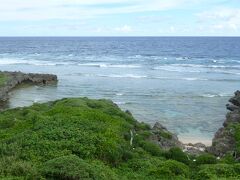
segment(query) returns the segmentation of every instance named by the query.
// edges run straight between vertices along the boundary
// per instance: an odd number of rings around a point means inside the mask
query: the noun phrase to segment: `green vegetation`
[[[214,156],[207,154],[196,157],[190,157],[177,148],[173,148],[168,151],[164,151],[147,139],[151,136],[150,128],[147,124],[137,122],[129,113],[124,113],[114,104],[110,101],[106,100],[90,100],[86,98],[72,98],[41,104],[35,104],[31,107],[12,109],[0,113],[0,179],[66,179],[70,180],[85,179],[110,179],[114,180],[123,179],[149,180],[160,179],[217,179],[221,178],[230,179],[239,178],[240,172],[240,164],[236,163],[229,158],[223,161],[218,161]],[[161,135],[165,138],[168,137],[165,133]]]
[[[214,165],[204,165],[200,166],[200,168],[197,174],[197,179],[232,179],[238,179],[240,178],[239,165],[239,164],[232,165],[228,164],[216,164]]]
[[[196,158],[196,162],[198,165],[207,164],[216,164],[217,162],[217,161],[216,157],[210,154],[204,154],[202,155],[201,155]]]
[[[5,86],[6,81],[7,83],[8,78],[6,74],[2,73],[0,73],[0,86],[1,88],[4,84]]]
[[[234,136],[236,143],[236,151],[239,157],[240,153],[240,125],[238,124],[232,124],[234,125],[230,126],[230,128],[233,127],[234,131]]]

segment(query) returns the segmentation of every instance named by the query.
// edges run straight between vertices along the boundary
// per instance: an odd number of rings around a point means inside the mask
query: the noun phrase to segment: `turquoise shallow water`
[[[221,125],[224,120],[226,112],[225,105],[235,90],[239,89],[240,67],[240,38],[0,38],[0,70],[47,73],[53,73],[58,75],[59,79],[58,85],[45,87],[35,86],[29,86],[15,90],[11,94],[9,107],[27,106],[35,102],[44,102],[65,97],[74,97],[85,96],[91,98],[106,98],[111,99],[123,109],[129,109],[138,120],[153,124],[158,121],[165,125],[168,129],[178,134],[181,140],[188,142],[196,142],[201,141],[209,144],[214,133]]]

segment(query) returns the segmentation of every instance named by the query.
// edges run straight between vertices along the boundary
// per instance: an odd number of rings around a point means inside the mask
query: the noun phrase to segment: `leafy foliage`
[[[216,164],[217,162],[217,161],[216,157],[210,154],[204,154],[202,155],[201,155],[196,158],[196,162],[198,165],[205,164]]]
[[[165,156],[169,159],[171,159],[187,164],[189,164],[190,161],[188,160],[190,160],[187,155],[187,154],[183,152],[180,148],[176,147],[172,148],[167,152]]]
[[[71,180],[84,179],[117,179],[117,175],[112,172],[110,168],[106,166],[102,163],[98,161],[93,162],[89,163],[88,162],[81,159],[77,156],[73,155],[68,155],[70,156],[64,156],[50,160],[43,164],[42,172],[46,178],[51,179],[67,179]]]
[[[197,179],[213,179],[228,178],[230,179],[237,178],[235,179],[240,178],[239,173],[236,169],[235,171],[234,165],[224,164],[217,164],[213,165],[203,165],[201,166],[199,171],[197,175]]]
[[[192,161],[181,149],[173,148],[168,151],[164,151],[148,140],[151,135],[150,126],[146,124],[137,122],[129,113],[125,113],[118,108],[115,104],[107,100],[90,100],[86,98],[70,98],[42,104],[35,104],[30,107],[12,109],[0,113],[0,179],[101,179],[135,179],[139,180],[152,179],[200,179],[204,177],[209,178],[237,178],[240,173],[240,165],[229,160],[221,161],[219,165],[214,156],[208,155],[203,155],[198,157],[195,164]],[[164,134],[163,138],[169,137]]]

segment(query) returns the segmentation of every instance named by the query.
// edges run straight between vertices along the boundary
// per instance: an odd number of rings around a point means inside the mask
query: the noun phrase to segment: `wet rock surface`
[[[8,92],[18,85],[24,83],[28,83],[45,85],[58,82],[57,81],[57,77],[56,75],[48,74],[39,74],[31,73],[13,72],[0,72],[0,73],[6,77],[6,81],[3,83],[5,84],[0,87],[0,101],[6,101],[8,98]]]

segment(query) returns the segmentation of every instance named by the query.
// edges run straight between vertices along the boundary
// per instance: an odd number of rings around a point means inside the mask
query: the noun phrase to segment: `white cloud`
[[[103,28],[99,27],[97,27],[97,28],[92,30],[93,32],[98,33],[104,32]]]
[[[209,11],[203,12],[197,15],[199,18],[201,23],[208,24],[206,23],[210,24],[209,27],[216,30],[230,30],[235,31],[240,30],[240,9],[236,8],[218,8],[211,11]]]
[[[123,25],[125,26],[119,27],[114,28],[115,31],[125,33],[129,33],[133,31],[133,28],[132,27],[128,25]]]
[[[111,14],[134,13],[139,12],[160,11],[175,8],[179,8],[183,4],[191,0],[131,0],[131,4],[128,0],[20,0],[0,0],[0,20],[35,20],[58,19],[85,19],[93,17],[100,15]]]
[[[174,26],[170,26],[170,32],[173,33],[177,30],[176,29]]]

